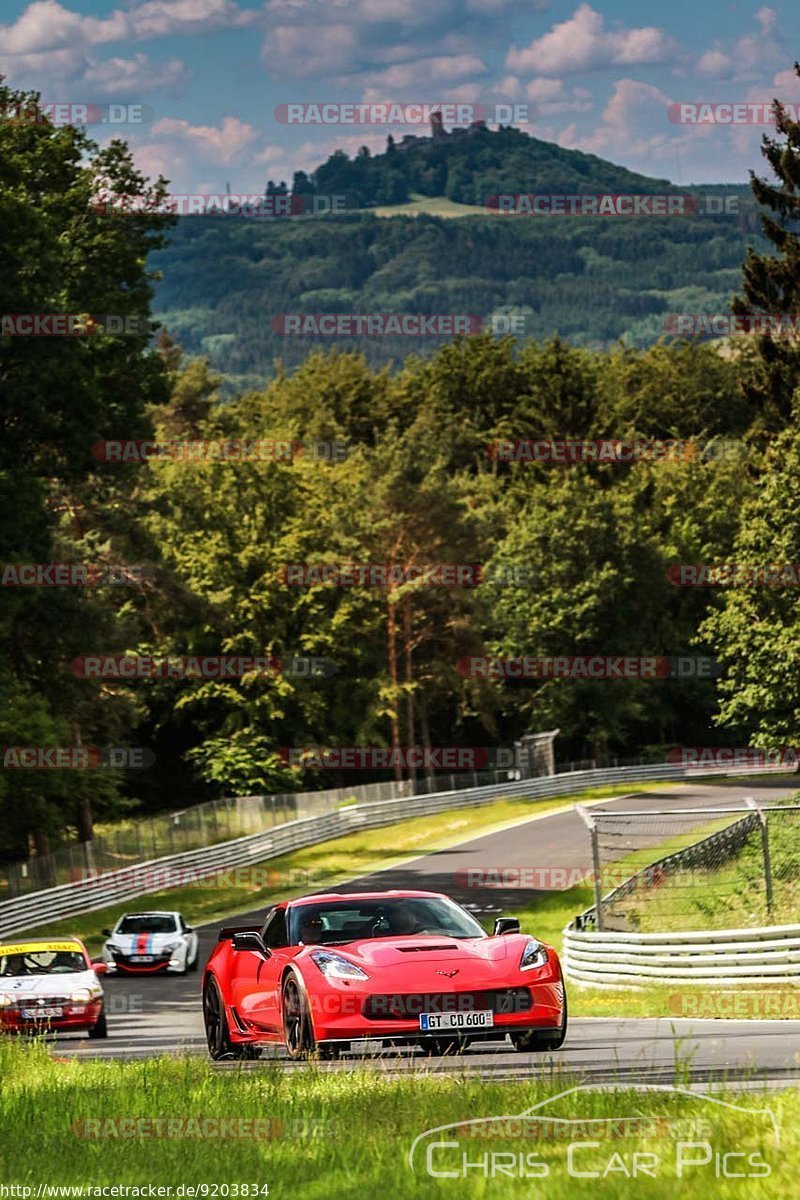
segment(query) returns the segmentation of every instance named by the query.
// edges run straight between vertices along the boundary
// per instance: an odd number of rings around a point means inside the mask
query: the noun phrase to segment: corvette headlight
[[[311,958],[326,977],[332,979],[368,979],[369,977],[362,969],[342,956],[322,950],[318,950],[311,953]]]
[[[14,1003],[12,997],[4,993],[0,993],[0,1008],[9,1007]]]
[[[548,960],[547,950],[541,943],[535,940],[529,941],[524,950],[519,964],[521,970],[527,970],[543,966]]]

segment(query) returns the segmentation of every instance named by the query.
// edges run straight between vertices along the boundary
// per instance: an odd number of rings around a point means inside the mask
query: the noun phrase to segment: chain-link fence
[[[517,766],[513,769],[469,771],[456,774],[420,775],[415,782],[390,780],[308,792],[232,798],[208,802],[179,811],[116,823],[106,831],[100,831],[91,842],[76,843],[4,868],[0,864],[0,898],[12,898],[84,878],[88,872],[107,871],[257,833],[289,821],[323,815],[349,803],[364,803],[508,782],[512,780],[554,774],[552,745],[557,731],[527,735],[517,745]]]
[[[612,931],[664,932],[758,927],[773,924],[796,924],[800,918],[800,805],[791,803],[758,806],[751,799],[736,807],[650,810],[630,812],[598,811],[584,815],[590,831],[596,904],[582,916],[578,927]]]
[[[471,771],[453,774],[420,775],[415,782],[391,780],[309,792],[230,798],[204,803],[179,811],[120,822],[105,830],[100,830],[91,842],[63,846],[51,854],[32,857],[22,863],[0,868],[0,899],[12,898],[85,878],[87,872],[107,871],[257,833],[289,821],[326,814],[347,803],[364,803],[509,782],[514,780],[608,767],[643,765],[657,760],[657,755],[627,759],[607,758],[555,764],[552,744],[558,731],[523,736],[516,746],[516,764],[512,769]]]

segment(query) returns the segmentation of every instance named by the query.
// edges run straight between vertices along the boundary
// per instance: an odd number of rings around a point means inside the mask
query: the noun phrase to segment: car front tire
[[[93,1027],[88,1030],[88,1037],[94,1039],[103,1039],[107,1037],[107,1020],[105,1010],[102,1008],[99,1018]]]
[[[565,990],[561,1025],[558,1031],[544,1033],[533,1030],[510,1034],[515,1050],[522,1052],[546,1052],[560,1049],[566,1037],[568,1020],[568,1004]]]

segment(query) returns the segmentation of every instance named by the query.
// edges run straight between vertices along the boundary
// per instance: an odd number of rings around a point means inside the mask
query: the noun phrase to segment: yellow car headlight
[[[91,1000],[92,994],[88,988],[81,988],[73,992],[70,999],[75,1003],[87,1003]]]
[[[12,997],[4,993],[0,993],[0,1008],[11,1006],[13,1003]]]

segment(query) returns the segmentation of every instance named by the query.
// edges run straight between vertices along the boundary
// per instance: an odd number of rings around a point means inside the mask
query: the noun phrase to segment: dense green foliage
[[[462,204],[484,205],[489,197],[500,192],[662,192],[678,190],[664,180],[656,180],[611,163],[596,156],[572,150],[532,137],[517,129],[501,126],[498,130],[457,128],[434,137],[407,135],[399,144],[389,137],[385,153],[373,156],[365,146],[351,159],[339,149],[309,176],[301,172],[295,174],[291,190],[298,194],[346,194],[357,208],[407,201],[415,193],[427,196],[445,196]]]
[[[390,217],[356,214],[260,222],[232,216],[180,217],[169,246],[150,260],[164,276],[157,295],[156,313],[187,351],[208,355],[213,365],[238,385],[255,384],[273,371],[276,357],[288,367],[300,364],[311,350],[332,349],[363,352],[371,366],[398,365],[410,354],[432,355],[445,339],[406,337],[302,337],[280,334],[271,322],[280,313],[473,313],[490,323],[494,315],[519,315],[526,337],[542,339],[556,333],[573,344],[594,348],[608,347],[621,337],[643,347],[666,335],[669,313],[726,313],[740,279],[741,263],[748,244],[765,244],[749,230],[749,217],[534,217],[480,216],[451,219],[427,215]]]
[[[354,774],[289,770],[276,753],[279,747],[410,744],[508,746],[525,731],[559,726],[558,758],[662,753],[667,746],[797,736],[795,594],[676,587],[667,575],[671,564],[719,561],[741,554],[800,559],[797,512],[796,360],[783,349],[776,383],[774,342],[744,340],[724,356],[711,344],[595,347],[618,332],[609,313],[624,292],[637,319],[659,323],[665,310],[702,311],[736,289],[743,234],[725,219],[555,221],[547,226],[500,218],[383,220],[373,215],[268,224],[184,217],[167,252],[158,249],[162,217],[99,216],[89,203],[101,187],[118,196],[144,189],[121,143],[100,154],[74,130],[6,125],[0,128],[1,311],[149,312],[153,264],[166,272],[159,297],[184,348],[213,350],[209,361],[185,356],[170,338],[0,339],[0,407],[4,426],[2,555],[4,562],[123,562],[152,568],[136,587],[2,589],[0,692],[4,746],[130,743],[152,748],[158,766],[125,782],[107,772],[5,771],[0,776],[0,856],[20,857],[31,841],[91,831],[91,818],[135,802],[150,809],[197,801],[205,796],[353,782]],[[269,316],[279,311],[498,311],[508,307],[535,312],[541,338],[517,342],[484,334],[447,342],[430,356],[410,340],[393,342],[394,371],[383,367],[387,346],[321,351],[300,340],[269,379],[266,364],[276,347]],[[716,654],[726,667],[724,679],[500,682],[464,677],[457,665],[466,655],[675,655]],[[68,667],[76,655],[126,651],[163,655],[318,655],[335,661],[336,673],[320,680],[254,673],[241,679],[81,680]],[[92,460],[97,439],[146,437],[151,429],[162,439],[325,439],[350,445],[345,461],[147,462],[126,466]],[[527,568],[528,582],[472,588],[287,586],[280,571],[287,563],[478,563]],[[688,438],[709,452],[623,464],[532,465],[497,462],[486,450],[496,438]],[[755,250],[748,256],[743,304],[775,311],[797,297],[764,289],[785,259],[766,260]],[[781,256],[794,263],[794,242],[766,227]],[[232,395],[231,381],[256,374],[258,385]],[[574,185],[557,174],[550,190]]]

